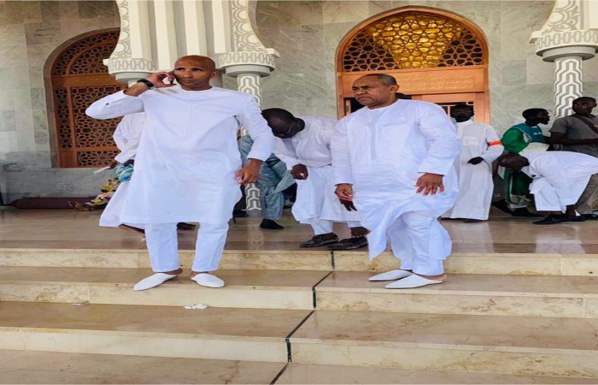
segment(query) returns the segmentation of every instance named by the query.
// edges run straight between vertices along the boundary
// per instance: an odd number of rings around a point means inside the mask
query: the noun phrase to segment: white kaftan
[[[453,208],[442,216],[449,218],[461,218],[483,220],[488,219],[494,186],[492,176],[492,164],[502,153],[504,149],[496,132],[493,127],[485,124],[477,123],[472,120],[456,123],[458,135],[461,139],[462,148],[461,154],[455,161],[455,167],[458,175],[459,185],[459,195]],[[469,160],[476,157],[481,157],[485,160],[477,165],[469,164]]]
[[[136,156],[135,171],[132,176],[121,219],[126,223],[135,224],[193,222],[217,224],[226,223],[231,218],[234,204],[242,197],[235,173],[242,167],[236,139],[239,123],[245,127],[254,140],[254,145],[248,157],[265,161],[271,153],[274,138],[252,95],[215,87],[202,91],[186,91],[178,87],[152,89],[136,97],[119,92],[96,101],[86,111],[89,116],[99,119],[107,119],[138,112],[146,112],[146,123]]]
[[[576,204],[593,174],[598,174],[598,158],[580,153],[564,151],[534,152],[524,152],[520,154],[528,159],[530,164],[521,170],[534,180],[529,190],[534,196],[537,211],[566,211],[566,206]]]
[[[315,117],[300,117],[305,123],[304,129],[291,138],[284,139],[276,138],[274,150],[276,156],[284,162],[290,171],[296,164],[304,164],[308,170],[308,177],[304,180],[297,180],[297,196],[292,208],[292,212],[296,220],[302,223],[311,224],[314,219],[342,222],[356,222],[360,220],[359,212],[346,210],[334,193],[335,189],[332,167],[332,159],[330,144],[335,127],[338,121],[334,119]]]
[[[371,110],[365,107],[343,118],[337,126],[332,142],[333,165],[335,184],[348,183],[353,185],[354,203],[361,214],[362,225],[371,231],[368,237],[370,259],[374,258],[385,250],[387,242],[387,231],[391,239],[392,250],[397,257],[403,259],[413,258],[421,247],[413,245],[408,232],[391,230],[404,226],[428,226],[424,237],[426,258],[437,260],[445,259],[451,252],[451,240],[446,231],[436,219],[454,205],[458,190],[457,180],[453,164],[460,150],[460,142],[453,123],[439,106],[425,102],[406,100],[398,100],[390,106]],[[424,172],[443,175],[444,192],[426,196],[416,193],[416,181]],[[422,220],[409,217],[412,212],[431,218],[427,225]]]
[[[145,113],[138,113],[124,116],[114,132],[113,137],[117,146],[121,152],[115,158],[119,163],[123,163],[131,159],[135,158],[145,120]],[[125,181],[120,183],[117,190],[111,198],[107,206],[103,211],[99,222],[100,226],[109,227],[117,227],[124,223],[121,219],[121,214],[129,189],[129,181]]]

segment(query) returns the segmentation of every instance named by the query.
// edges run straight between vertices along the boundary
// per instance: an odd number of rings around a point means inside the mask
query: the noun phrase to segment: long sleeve
[[[340,121],[336,126],[333,134],[331,140],[332,165],[334,177],[334,183],[337,184],[345,183],[350,184],[354,184],[354,180],[352,174],[349,146],[347,134],[347,128],[344,122]]]
[[[571,190],[570,182],[566,176],[566,171],[555,161],[551,159],[551,160],[544,163],[541,168],[541,177],[546,181],[554,188],[556,193],[559,198],[560,203],[564,206],[575,204],[578,198],[572,195]],[[538,167],[533,167],[532,172],[536,168]]]
[[[417,171],[423,173],[430,173],[442,175],[446,175],[453,166],[454,159],[459,155],[461,148],[461,141],[456,132],[454,125],[443,110],[437,106],[430,106],[430,108],[420,109],[420,129],[425,138],[431,142],[428,150],[428,154],[419,167]]]
[[[138,148],[140,140],[140,136],[139,135],[129,139],[124,147],[121,151],[115,158],[118,162],[123,163],[130,159],[134,159],[137,152],[137,148]]]
[[[127,141],[123,133],[122,126],[123,128],[123,121],[121,121],[117,126],[115,131],[113,135],[113,139],[118,149],[122,152],[126,145]]]
[[[271,155],[274,143],[274,137],[266,121],[262,116],[258,105],[253,97],[249,95],[247,101],[243,107],[242,111],[238,118],[241,123],[247,130],[250,136],[254,142],[248,155],[247,156],[248,159],[256,159],[264,161]]]
[[[143,110],[143,102],[140,96],[135,97],[124,94],[124,90],[119,92],[112,94],[98,100],[86,109],[86,114],[89,116],[96,119],[109,119],[145,111]]]
[[[123,163],[130,159],[134,159],[138,148],[143,128],[145,124],[145,114],[132,114],[124,117],[118,125],[114,135],[114,138],[121,152],[114,158],[119,162]]]
[[[503,153],[504,149],[499,137],[494,128],[490,126],[486,126],[486,130],[485,131],[486,135],[485,139],[488,145],[487,150],[482,153],[481,157],[489,164],[493,162]]]
[[[286,168],[291,171],[293,167],[301,163],[299,159],[287,147],[281,139],[275,137],[274,151],[275,155],[286,164]]]

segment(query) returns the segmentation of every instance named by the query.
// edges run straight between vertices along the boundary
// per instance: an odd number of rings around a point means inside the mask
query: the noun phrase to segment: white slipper
[[[163,273],[156,273],[140,281],[134,286],[133,291],[140,291],[150,289],[154,287],[158,286],[165,282],[178,276],[179,275],[175,275]]]
[[[397,270],[393,270],[373,276],[369,278],[369,281],[392,281],[408,277],[414,273],[404,270],[399,270],[401,269]]]
[[[226,286],[223,280],[211,274],[205,273],[200,273],[190,279],[201,285],[205,287],[216,288],[220,288]]]
[[[401,289],[416,288],[434,284],[439,284],[443,282],[439,280],[433,280],[425,278],[416,274],[413,274],[408,277],[389,284],[384,287],[390,289]]]

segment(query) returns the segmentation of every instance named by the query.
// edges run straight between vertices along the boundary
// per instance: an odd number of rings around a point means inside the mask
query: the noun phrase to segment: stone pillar
[[[220,67],[224,70],[226,75],[237,78],[237,82],[238,90],[253,95],[261,107],[261,77],[268,76],[274,68],[273,57],[266,52],[236,52],[220,55],[219,60]],[[255,211],[260,209],[260,190],[253,184],[245,186],[247,211]],[[242,128],[242,135],[246,134],[245,128]]]
[[[531,40],[536,46],[536,54],[542,57],[543,61],[554,63],[554,112],[555,118],[571,115],[571,101],[583,94],[582,61],[593,58],[598,50],[598,31],[589,29],[584,17],[596,4],[579,0],[556,0],[554,8],[549,18],[541,30],[533,33]]]
[[[143,78],[156,71],[155,65],[152,59],[151,40],[148,3],[139,1],[117,0],[121,21],[121,29],[118,43],[114,51],[109,59],[104,60],[104,64],[108,67],[109,73],[114,76],[116,80],[122,83],[131,83],[138,79]]]
[[[219,55],[218,60],[219,68],[223,70],[226,75],[236,78],[239,91],[251,94],[255,97],[257,102],[261,105],[261,77],[267,77],[275,68],[274,59],[279,56],[275,50],[265,48],[255,33],[251,24],[252,8],[256,6],[256,1],[244,0],[233,0],[229,3],[230,24],[232,28],[232,52],[226,52]],[[255,185],[250,185],[245,188],[247,198],[246,202],[248,211],[260,210],[259,191]]]

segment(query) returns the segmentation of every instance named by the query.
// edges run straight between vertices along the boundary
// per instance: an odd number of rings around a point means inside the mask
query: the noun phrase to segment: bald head
[[[528,159],[518,154],[508,153],[498,158],[498,165],[506,168],[512,171],[519,171],[525,166],[529,165]]]
[[[186,55],[188,56],[183,56],[178,59],[175,63],[175,67],[181,62],[185,62],[194,63],[202,65],[205,69],[209,71],[213,71],[216,69],[216,65],[214,61],[210,58],[205,56],[195,55]]]
[[[189,91],[200,91],[210,89],[210,80],[218,75],[218,73],[215,69],[215,64],[213,60],[205,56],[191,55],[179,58],[175,63],[174,69],[172,73],[177,82],[180,84],[182,89]]]

